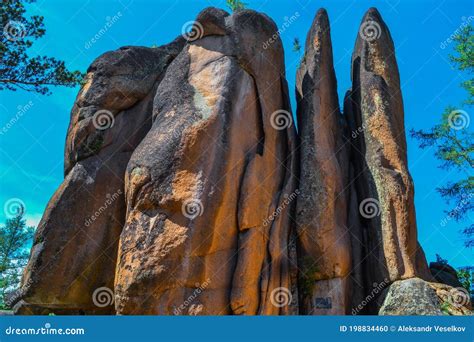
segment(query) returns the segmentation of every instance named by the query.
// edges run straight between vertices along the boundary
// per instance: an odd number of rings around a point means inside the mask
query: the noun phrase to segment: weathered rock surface
[[[232,14],[210,7],[199,14],[192,32],[168,45],[156,49],[128,47],[102,55],[92,64],[72,110],[65,151],[65,180],[50,201],[38,229],[15,309],[19,314],[76,313],[196,315],[252,314],[375,314],[437,314],[441,314],[447,289],[416,278],[431,279],[423,252],[417,241],[413,185],[407,166],[403,106],[394,48],[388,29],[377,11],[371,8],[363,19],[352,60],[353,86],[344,99],[344,115],[340,113],[327,12],[318,11],[307,37],[305,55],[297,74],[297,114],[299,133],[297,138],[289,104],[281,39],[275,39],[278,29],[268,16],[246,9]],[[95,291],[105,291],[107,306]]]
[[[472,315],[472,304],[470,294],[465,288],[461,287],[455,287],[444,284],[430,282],[429,285],[435,292],[438,298],[441,310],[445,315]]]
[[[295,190],[293,170],[296,161],[292,154],[295,137],[294,126],[276,127],[272,114],[283,109],[291,120],[284,70],[283,52],[280,40],[264,50],[261,44],[278,30],[269,18],[253,11],[242,11],[229,15],[223,11],[209,9],[202,12],[197,19],[200,38],[190,42],[169,67],[156,92],[151,130],[133,153],[126,172],[127,217],[120,241],[116,279],[116,306],[118,314],[181,314],[200,315],[207,314],[287,314],[290,310],[288,305],[275,305],[272,295],[281,288],[292,289],[289,256],[290,217],[291,203],[284,202]],[[267,220],[279,208],[283,208],[274,220]]]
[[[124,177],[126,166],[134,149],[150,129],[154,92],[160,81],[166,68],[179,51],[183,44],[182,40],[160,48],[126,47],[103,55],[94,61],[88,70],[85,83],[78,95],[71,113],[71,121],[67,137],[65,159],[65,179],[50,201],[36,232],[30,259],[25,271],[15,310],[19,313],[114,313],[113,306],[99,307],[94,304],[93,294],[96,289],[102,287],[113,288],[118,244],[125,217]]]
[[[407,161],[403,106],[398,69],[395,57],[394,47],[389,31],[376,9],[370,9],[363,18],[352,58],[352,88],[345,100],[348,125],[352,133],[348,138],[351,145],[351,159],[353,179],[356,189],[361,228],[357,228],[361,233],[354,237],[361,239],[366,259],[364,269],[367,284],[380,283],[387,278],[390,282],[419,276],[425,279],[430,279],[425,257],[417,241],[417,234],[413,183],[407,167]]]
[[[472,315],[470,297],[468,291],[461,287],[458,288],[439,283],[427,282],[418,278],[411,278],[411,279],[396,281],[389,288],[379,312],[380,315]]]
[[[326,11],[320,9],[314,20],[306,40],[305,54],[298,71],[296,84],[297,94],[297,111],[300,142],[300,165],[299,186],[300,194],[297,200],[297,229],[299,244],[299,261],[302,283],[310,286],[301,291],[303,298],[303,310],[309,313],[316,311],[331,314],[345,314],[348,297],[348,277],[351,267],[351,249],[349,235],[347,231],[347,198],[345,188],[347,181],[347,158],[343,144],[343,135],[342,118],[339,108],[336,79],[333,64],[333,58],[329,23]],[[334,296],[330,296],[330,290],[336,286],[341,290],[333,292]],[[316,302],[327,303],[326,305],[317,305]],[[315,284],[306,284],[315,280]]]
[[[380,315],[443,315],[436,293],[428,283],[418,278],[413,278],[409,279],[396,281],[389,287],[387,295],[379,312]]]

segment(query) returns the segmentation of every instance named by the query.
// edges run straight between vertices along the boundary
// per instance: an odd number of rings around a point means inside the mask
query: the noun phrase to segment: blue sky
[[[437,122],[443,109],[448,105],[459,107],[466,95],[459,85],[467,77],[451,67],[448,58],[454,45],[445,42],[461,24],[474,14],[472,1],[385,0],[375,1],[351,0],[277,0],[257,1],[247,0],[248,7],[266,13],[281,27],[287,18],[298,12],[299,16],[281,35],[285,47],[286,71],[292,97],[294,93],[295,74],[301,55],[292,51],[293,38],[298,37],[303,44],[314,15],[320,7],[326,8],[330,17],[334,57],[340,101],[350,85],[350,58],[362,16],[369,7],[377,7],[388,25],[395,43],[404,99],[406,128],[429,128]],[[102,53],[126,45],[148,46],[165,44],[180,34],[184,23],[193,19],[202,8],[209,6],[225,8],[225,1],[209,0],[158,0],[78,1],[40,0],[28,6],[30,14],[39,14],[45,16],[46,35],[33,45],[32,53],[50,55],[65,60],[70,68],[85,71],[90,63]],[[22,115],[0,138],[0,205],[11,198],[19,198],[26,204],[28,223],[37,224],[48,201],[63,179],[63,161],[64,145],[69,116],[78,89],[54,88],[51,97],[20,91],[0,91],[0,128],[4,127],[23,108]],[[419,239],[430,262],[437,252],[455,266],[474,265],[474,251],[464,248],[462,237],[459,231],[464,225],[451,221],[444,226],[440,223],[447,217],[442,211],[448,208],[434,188],[454,179],[460,174],[439,169],[432,150],[419,150],[415,141],[408,137],[409,167],[415,183],[415,194]],[[87,44],[114,16],[120,17],[95,43]],[[5,214],[0,210],[0,222],[4,222]]]

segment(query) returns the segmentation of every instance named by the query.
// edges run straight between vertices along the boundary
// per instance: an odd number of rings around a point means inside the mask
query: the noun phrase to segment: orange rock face
[[[301,193],[297,200],[297,228],[299,243],[299,256],[300,273],[306,288],[302,289],[304,310],[309,313],[345,314],[348,294],[347,280],[351,267],[351,254],[350,239],[347,229],[347,197],[345,189],[347,182],[347,157],[343,139],[342,116],[339,109],[336,78],[333,66],[333,61],[329,22],[325,10],[320,10],[316,16],[307,37],[305,54],[297,74],[298,123],[300,139],[300,165],[299,188]],[[331,311],[327,306],[315,303],[331,303]],[[326,279],[340,278],[331,282],[329,287]],[[329,292],[335,287],[340,287],[340,291]],[[306,284],[315,280],[315,284]]]
[[[378,313],[384,299],[380,296],[361,307],[368,294],[378,293],[396,281],[417,276],[431,281],[423,252],[417,241],[412,179],[408,173],[399,77],[390,33],[376,10],[369,10],[361,25],[352,61],[353,88],[345,95],[343,115],[339,108],[328,17],[324,9],[318,12],[307,36],[305,55],[296,76],[298,137],[289,102],[282,46],[276,25],[267,16],[247,9],[230,14],[210,7],[199,14],[191,32],[168,45],[157,48],[126,47],[100,56],[91,66],[72,110],[65,151],[65,180],[50,201],[39,226],[15,306],[17,314],[62,314],[264,315]],[[402,296],[401,287],[392,286],[390,299]]]
[[[156,93],[152,129],[134,152],[126,172],[127,219],[121,236],[115,284],[117,312],[121,314],[271,314],[288,313],[290,302],[280,307],[272,304],[271,292],[281,287],[291,290],[289,244],[290,229],[288,212],[292,208],[282,203],[294,190],[293,158],[294,125],[281,129],[272,122],[272,112],[283,111],[289,112],[281,43],[278,39],[270,49],[263,49],[261,42],[276,31],[274,24],[265,17],[252,11],[243,11],[230,16],[223,11],[207,10],[198,17],[201,37],[189,43],[170,66]],[[267,220],[278,208],[282,210],[275,219]],[[219,29],[214,23],[225,23]]]
[[[351,145],[351,182],[355,184],[350,219],[354,250],[360,263],[353,265],[353,279],[358,293],[364,286],[367,295],[371,290],[371,284],[388,284],[397,280],[418,277],[430,279],[424,254],[417,241],[417,233],[414,203],[414,192],[413,183],[407,167],[407,161],[403,106],[398,69],[395,57],[394,47],[389,31],[376,9],[370,9],[363,18],[352,58],[352,90],[348,92],[345,103],[345,111],[351,132],[347,138]]]
[[[398,71],[393,45],[389,32],[377,11],[371,8],[364,17],[359,32],[352,60],[353,89],[346,95],[343,118],[339,111],[336,80],[333,68],[329,23],[324,9],[318,12],[307,37],[305,55],[297,74],[298,123],[300,140],[300,164],[299,187],[301,194],[297,201],[297,230],[298,234],[301,312],[311,314],[344,314],[358,306],[374,288],[374,284],[382,288],[397,280],[421,276],[429,280],[425,258],[417,240],[413,185],[407,166],[403,111]],[[364,311],[377,312],[375,300]]]
[[[71,114],[71,121],[66,142],[65,165],[65,179],[50,201],[36,232],[29,262],[25,271],[15,310],[22,314],[63,313],[114,313],[113,305],[99,306],[94,302],[94,291],[99,288],[113,289],[118,243],[125,219],[124,173],[131,153],[150,128],[154,92],[167,66],[176,55],[183,43],[178,41],[168,46],[154,49],[134,47],[127,47],[102,55],[89,68],[84,85],[78,95]]]
[[[356,174],[363,173],[354,180],[358,185],[358,196],[360,203],[360,211],[369,232],[373,237],[369,243],[375,248],[372,254],[374,261],[373,268],[375,279],[380,280],[387,278],[391,281],[414,277],[421,274],[428,274],[425,261],[423,269],[417,268],[417,260],[420,256],[418,250],[413,183],[407,167],[406,142],[405,137],[403,104],[401,95],[399,75],[392,40],[385,24],[376,9],[368,10],[362,22],[353,56],[352,74],[353,88],[350,97],[356,125],[362,127],[352,159],[357,160]],[[373,205],[374,213],[368,205]]]

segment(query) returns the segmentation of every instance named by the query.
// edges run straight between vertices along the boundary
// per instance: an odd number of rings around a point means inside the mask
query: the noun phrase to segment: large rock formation
[[[358,199],[353,203],[359,208],[351,208],[349,218],[351,225],[353,243],[363,265],[353,265],[353,280],[363,280],[366,293],[372,291],[372,284],[388,284],[397,280],[418,277],[431,280],[423,252],[418,244],[414,199],[413,183],[407,167],[407,161],[403,106],[398,69],[395,57],[394,45],[387,27],[376,9],[370,9],[363,18],[352,58],[352,76],[353,86],[346,96],[344,111],[351,134],[347,138],[351,146],[350,164],[351,183],[355,184],[355,193],[350,194]],[[355,287],[360,290],[361,286],[358,282]]]
[[[25,271],[15,310],[19,313],[113,313],[113,306],[97,306],[93,299],[94,291],[100,287],[113,289],[118,243],[125,217],[124,180],[125,170],[132,152],[150,129],[154,94],[167,67],[183,46],[184,40],[180,39],[171,44],[160,48],[126,47],[104,54],[94,61],[88,70],[84,85],[78,95],[71,113],[71,120],[67,136],[65,158],[65,179],[50,201],[36,232],[29,262]]]
[[[282,112],[291,121],[281,42],[277,40],[266,50],[261,44],[278,30],[273,22],[265,16],[252,11],[240,11],[231,16],[223,11],[210,9],[200,14],[195,25],[197,37],[186,46],[169,67],[157,90],[154,103],[152,129],[133,153],[126,172],[127,219],[121,236],[115,284],[117,312],[121,314],[285,314],[289,312],[288,305],[274,305],[273,293],[282,288],[291,289],[289,247],[291,205],[284,202],[295,191],[293,146],[295,139],[294,126],[278,127],[273,114]],[[276,219],[268,220],[280,208]]]
[[[327,12],[318,11],[307,37],[305,55],[297,74],[297,113],[299,134],[297,138],[289,103],[282,46],[276,25],[265,15],[245,9],[231,14],[210,7],[199,14],[192,31],[169,45],[154,49],[127,47],[101,56],[90,66],[86,80],[73,107],[65,154],[66,178],[50,202],[39,227],[16,305],[16,313],[88,313],[208,315],[231,314],[354,314],[398,312],[395,304],[402,298],[408,313],[440,313],[437,304],[423,279],[431,280],[421,247],[417,243],[413,185],[407,166],[402,97],[394,49],[388,30],[377,11],[371,8],[363,19],[352,60],[353,86],[344,99],[344,114],[340,113]],[[408,296],[412,288],[423,298],[426,308],[417,308],[417,295]]]
[[[339,108],[336,79],[333,64],[333,59],[328,16],[324,10],[320,10],[314,20],[306,40],[305,54],[298,71],[296,84],[297,94],[297,111],[300,142],[300,155],[299,196],[297,200],[297,230],[299,245],[300,291],[302,298],[302,310],[307,313],[344,314],[348,305],[348,278],[351,268],[351,251],[349,235],[347,231],[347,198],[345,188],[347,181],[347,156],[343,141],[342,117]]]
[[[300,140],[300,165],[299,188],[301,193],[297,201],[297,227],[299,247],[300,290],[302,311],[311,314],[343,314],[359,305],[376,287],[382,289],[394,281],[418,276],[430,279],[423,253],[417,242],[413,184],[408,171],[402,102],[399,77],[393,43],[388,30],[376,9],[370,9],[362,20],[352,59],[352,73],[353,87],[346,96],[344,103],[344,123],[339,111],[336,80],[333,66],[329,24],[326,12],[320,9],[307,36],[305,55],[297,74],[298,123]],[[378,304],[374,301],[364,308],[365,312],[376,312]]]

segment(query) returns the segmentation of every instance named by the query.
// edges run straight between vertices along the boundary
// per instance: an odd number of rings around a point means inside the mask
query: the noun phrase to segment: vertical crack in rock
[[[365,272],[367,268],[367,246],[366,241],[368,240],[366,227],[362,225],[362,217],[359,210],[359,205],[360,201],[358,195],[355,169],[358,161],[351,158],[353,149],[357,148],[355,145],[356,139],[362,131],[356,128],[360,125],[356,124],[354,114],[352,110],[352,102],[351,92],[347,90],[344,100],[344,116],[346,123],[345,146],[348,152],[349,159],[348,162],[348,169],[349,183],[346,189],[349,191],[348,202],[348,214],[347,218],[348,230],[350,234],[352,266],[351,273],[351,300],[350,305],[352,314],[363,314],[368,307],[358,307],[364,302],[366,294],[365,288],[372,289],[368,282]]]
[[[230,15],[224,11],[210,8],[200,13],[197,19],[198,39],[192,40],[171,64],[157,90],[154,102],[154,118],[151,130],[133,153],[125,175],[128,212],[121,238],[115,283],[117,312],[121,314],[286,314],[296,311],[294,303],[273,302],[274,289],[293,288],[289,248],[291,203],[287,206],[284,201],[295,189],[293,145],[295,138],[294,125],[279,131],[272,126],[272,113],[278,110],[290,111],[284,74],[283,50],[279,39],[266,50],[262,44],[278,31],[275,25],[267,16],[246,9]],[[279,214],[268,220],[277,209]]]
[[[313,22],[306,39],[305,54],[297,73],[297,111],[300,142],[300,165],[299,188],[301,193],[297,201],[297,229],[299,245],[300,292],[302,301],[301,306],[304,314],[345,314],[349,293],[349,275],[351,267],[351,251],[349,235],[347,231],[347,198],[345,188],[347,181],[347,156],[343,141],[343,128],[337,93],[337,84],[334,70],[329,21],[325,10],[319,10]]]
[[[85,84],[81,89],[73,106],[66,144],[65,161],[65,179],[49,202],[36,232],[29,262],[25,270],[14,311],[23,314],[43,314],[53,312],[61,314],[114,313],[112,291],[119,238],[125,218],[124,173],[132,152],[150,129],[153,97],[165,69],[183,46],[185,41],[181,38],[170,44],[157,48],[125,47],[115,51],[105,53],[94,61],[88,70]],[[108,288],[110,303],[104,304],[96,291],[101,288]]]

